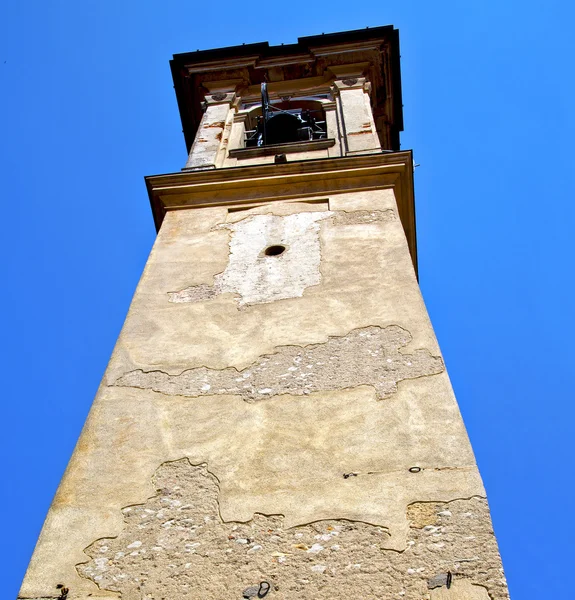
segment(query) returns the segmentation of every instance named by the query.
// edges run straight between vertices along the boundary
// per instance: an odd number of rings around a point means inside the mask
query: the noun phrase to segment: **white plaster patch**
[[[253,304],[268,303],[283,299],[301,297],[305,289],[319,284],[321,279],[320,269],[321,253],[319,235],[319,221],[329,217],[334,213],[327,211],[315,212],[304,212],[283,216],[270,214],[254,215],[237,222],[221,225],[217,228],[226,228],[232,232],[229,244],[230,251],[228,264],[224,272],[215,275],[213,285],[203,284],[186,288],[178,292],[168,292],[169,301],[174,303],[201,302],[209,300],[220,294],[227,293],[234,294],[239,307]],[[272,251],[266,254],[266,250],[274,247]]]
[[[215,287],[219,293],[231,292],[239,296],[238,305],[266,303],[281,299],[301,297],[307,287],[318,285],[321,279],[319,267],[321,258],[318,221],[332,215],[328,211],[321,212],[306,212],[284,216],[270,215],[255,215],[249,218],[226,226],[232,231],[229,262],[225,271],[215,277]],[[271,246],[285,246],[285,251],[278,255],[266,256],[264,251]]]

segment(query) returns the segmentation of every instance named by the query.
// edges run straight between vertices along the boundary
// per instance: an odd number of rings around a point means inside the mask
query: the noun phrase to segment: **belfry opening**
[[[260,106],[253,110],[250,116],[254,128],[246,131],[246,147],[258,147],[281,144],[326,139],[327,137],[325,115],[320,101],[308,98],[299,99],[283,98],[279,101],[274,103],[270,101],[266,83],[261,83],[261,90],[262,100]]]

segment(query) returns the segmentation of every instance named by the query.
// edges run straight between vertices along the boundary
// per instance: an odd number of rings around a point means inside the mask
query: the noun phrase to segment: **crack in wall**
[[[425,470],[436,471],[442,471],[446,470],[462,472],[475,472],[476,468],[476,465],[441,467],[422,467],[415,465],[408,470],[414,473],[418,473]],[[388,475],[391,473],[397,473],[404,472],[404,470],[396,470],[392,471],[388,470],[378,470],[374,471],[354,471],[343,473],[343,477],[346,479],[350,477],[358,477],[376,475]]]
[[[290,599],[302,596],[310,600],[348,598],[391,600],[428,597],[429,585],[435,586],[443,573],[451,573],[454,582],[469,582],[486,588],[492,600],[508,600],[507,589],[485,499],[478,497],[441,502],[425,502],[408,505],[407,516],[411,522],[406,549],[401,552],[383,549],[382,542],[390,535],[385,527],[341,519],[323,520],[291,528],[285,528],[283,516],[255,514],[249,522],[224,522],[219,514],[219,482],[205,464],[193,465],[186,458],[160,465],[153,478],[158,493],[143,504],[123,508],[124,528],[116,538],[100,538],[84,550],[91,560],[76,567],[80,575],[94,581],[100,588],[121,593],[124,600],[190,597],[211,600],[242,597],[243,591],[265,580],[271,584],[270,597]],[[475,556],[477,560],[465,563],[460,556]]]
[[[374,387],[378,399],[383,399],[395,393],[399,381],[437,374],[445,371],[441,357],[431,355],[428,350],[419,349],[410,354],[400,352],[412,339],[410,333],[395,324],[384,328],[373,326],[354,330],[345,336],[328,338],[328,342],[304,346],[280,346],[271,354],[261,356],[255,363],[240,371],[232,367],[219,370],[201,367],[186,370],[178,375],[171,375],[162,371],[144,371],[140,369],[129,372],[119,378],[114,385],[121,387],[133,387],[147,389],[166,394],[194,397],[209,395],[229,394],[238,395],[247,401],[254,401],[282,394],[307,395],[314,392],[345,389],[366,385]]]

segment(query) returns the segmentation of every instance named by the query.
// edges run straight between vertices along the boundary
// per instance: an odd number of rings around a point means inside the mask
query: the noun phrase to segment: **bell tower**
[[[262,43],[175,55],[171,65],[189,158],[181,171],[145,178],[158,235],[91,412],[45,523],[21,590],[21,599],[122,600],[270,598],[414,600],[506,600],[508,593],[480,475],[418,286],[412,154],[399,148],[402,115],[398,31],[391,26],[300,38],[296,44],[273,46]]]

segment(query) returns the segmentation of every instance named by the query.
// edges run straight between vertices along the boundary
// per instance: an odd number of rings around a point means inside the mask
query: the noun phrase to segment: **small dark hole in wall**
[[[286,247],[282,245],[272,245],[265,249],[264,254],[267,256],[278,256],[282,254],[286,249]]]

